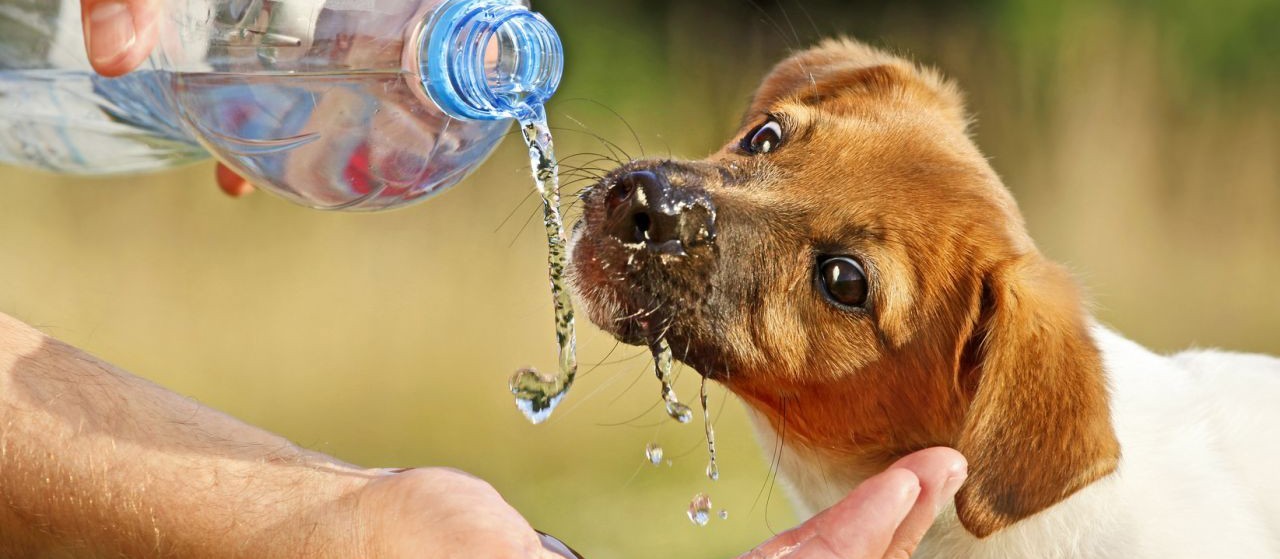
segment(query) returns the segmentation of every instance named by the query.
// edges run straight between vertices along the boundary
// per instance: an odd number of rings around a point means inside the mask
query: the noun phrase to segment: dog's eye
[[[748,153],[756,155],[769,153],[783,141],[783,135],[781,125],[775,120],[771,119],[756,128],[745,137],[742,144],[742,149]]]
[[[851,307],[861,307],[865,305],[868,293],[868,282],[862,266],[853,258],[842,256],[827,258],[819,262],[818,272],[821,285],[827,296],[833,301],[841,305]]]

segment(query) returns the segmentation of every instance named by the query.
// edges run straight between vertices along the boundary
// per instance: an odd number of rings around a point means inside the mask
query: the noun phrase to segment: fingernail
[[[117,62],[135,44],[136,36],[133,16],[126,3],[116,0],[109,0],[95,4],[88,17],[85,32],[91,60],[95,65],[103,65]]]

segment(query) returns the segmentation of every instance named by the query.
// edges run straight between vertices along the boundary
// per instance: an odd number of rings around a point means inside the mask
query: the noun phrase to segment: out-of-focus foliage
[[[322,214],[266,196],[231,202],[214,192],[210,164],[144,177],[92,181],[0,168],[0,308],[151,379],[316,449],[369,466],[451,465],[491,480],[539,528],[558,535],[592,557],[724,557],[743,550],[794,522],[780,488],[769,481],[767,452],[758,450],[738,404],[716,389],[722,479],[706,482],[700,427],[664,421],[644,350],[622,347],[582,324],[583,379],[548,426],[530,427],[515,410],[505,387],[506,376],[522,364],[551,368],[554,348],[544,248],[537,227],[521,228],[536,212],[522,148],[512,139],[477,174],[449,193],[415,208],[377,215]],[[768,67],[788,52],[828,35],[850,34],[941,68],[968,92],[976,139],[1016,195],[1043,250],[1072,267],[1095,298],[1097,316],[1141,342],[1165,351],[1195,344],[1280,353],[1280,153],[1280,4],[1272,0],[1077,1],[987,0],[972,3],[809,0],[754,1],[535,0],[565,37],[568,61],[565,85],[550,107],[560,154],[609,153],[597,135],[633,155],[698,157],[731,140],[752,90]],[[706,490],[731,516],[700,529],[683,517],[689,498]],[[663,444],[674,466],[645,466],[643,448],[650,440]],[[695,375],[685,372],[677,388],[686,399],[696,393]],[[580,155],[567,163],[602,169],[609,163]]]

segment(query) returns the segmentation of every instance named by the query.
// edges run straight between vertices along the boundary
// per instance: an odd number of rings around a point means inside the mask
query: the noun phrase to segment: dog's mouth
[[[711,196],[702,186],[701,175],[686,164],[638,162],[620,168],[582,193],[583,217],[576,225],[571,243],[573,286],[591,321],[624,343],[650,346],[663,339],[670,345],[674,356],[707,376],[717,375],[717,358],[712,350],[717,344],[709,337],[711,280],[718,258],[716,209]]]

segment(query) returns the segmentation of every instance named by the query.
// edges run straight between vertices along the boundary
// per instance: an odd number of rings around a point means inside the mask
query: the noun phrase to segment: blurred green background
[[[483,169],[452,191],[420,206],[385,214],[353,215],[314,213],[263,194],[228,201],[213,187],[209,163],[144,177],[93,180],[0,167],[0,309],[141,375],[308,446],[356,463],[382,466],[449,465],[492,481],[537,527],[556,534],[590,557],[722,557],[741,552],[795,521],[735,401],[714,389],[723,478],[707,482],[701,427],[664,421],[649,363],[638,348],[620,347],[585,323],[579,330],[584,377],[548,425],[531,426],[515,411],[504,382],[519,365],[553,366],[553,335],[544,246],[537,227],[521,227],[537,211],[520,142],[510,138]],[[1192,345],[1280,353],[1280,32],[1280,3],[1274,0],[1070,2],[989,0],[962,6],[946,2],[547,0],[535,3],[563,33],[568,59],[565,84],[550,108],[561,155],[603,149],[583,128],[632,152],[699,158],[727,141],[763,72],[786,53],[828,35],[849,34],[940,67],[966,89],[976,120],[975,137],[1020,200],[1031,230],[1047,253],[1072,267],[1093,295],[1100,318],[1148,346],[1168,351]],[[699,529],[684,517],[687,502],[703,490],[731,516]],[[674,466],[645,466],[642,448],[651,441],[663,444]],[[677,388],[688,400],[697,393],[696,375],[685,372]]]

